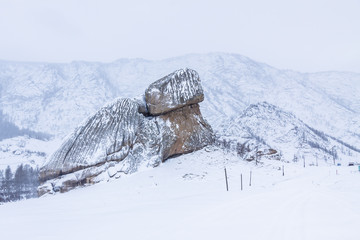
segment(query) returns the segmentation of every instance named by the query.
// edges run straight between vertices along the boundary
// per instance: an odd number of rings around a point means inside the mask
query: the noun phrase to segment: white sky
[[[31,61],[66,62],[74,60],[101,61],[109,62],[121,58],[129,58],[161,59],[192,53],[223,52],[238,53],[279,68],[285,68],[304,71],[343,70],[360,72],[360,0],[233,0],[205,1],[187,0],[168,1],[162,0],[132,0],[128,1],[104,0],[95,1],[87,0],[63,0],[59,1],[43,0],[0,0],[0,59],[7,60]]]

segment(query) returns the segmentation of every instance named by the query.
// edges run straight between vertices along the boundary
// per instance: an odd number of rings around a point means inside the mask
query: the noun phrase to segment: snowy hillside
[[[0,141],[4,139],[13,138],[13,137],[22,136],[26,135],[36,139],[48,140],[52,137],[48,134],[46,134],[39,132],[37,132],[26,129],[20,128],[10,121],[3,115],[1,111],[0,112]]]
[[[0,108],[7,117],[18,126],[59,136],[64,136],[77,126],[82,120],[110,101],[118,97],[133,97],[142,93],[143,87],[176,69],[187,67],[197,70],[200,76],[206,97],[201,106],[204,116],[216,130],[221,131],[219,127],[228,118],[235,117],[249,105],[258,102],[265,101],[293,113],[307,124],[314,128],[336,137],[352,145],[360,146],[360,105],[358,100],[360,95],[360,74],[343,72],[305,73],[276,69],[265,64],[256,62],[240,55],[217,53],[199,55],[195,54],[158,61],[149,61],[141,59],[123,59],[110,63],[78,62],[63,64],[0,62],[0,75],[1,103]]]
[[[42,165],[45,161],[52,153],[57,148],[60,143],[59,141],[45,141],[37,139],[31,138],[28,136],[20,136],[0,141],[0,170],[5,169],[8,165],[14,171],[18,165],[23,164],[27,164],[35,168]]]
[[[256,139],[256,143],[250,148],[261,146],[266,149],[265,144],[268,149],[272,149],[280,151],[284,161],[290,161],[301,162],[306,161],[314,165],[319,163],[322,164],[326,162],[333,163],[333,160],[345,164],[356,161],[360,156],[360,149],[343,143],[337,139],[313,128],[309,126],[299,119],[292,113],[286,112],[280,108],[265,102],[253,104],[247,108],[238,116],[227,121],[220,127],[224,130],[220,135],[222,139],[229,141],[232,148],[236,148],[236,144],[247,145],[252,141]]]
[[[357,240],[360,210],[359,203],[360,176],[355,167],[316,166],[304,168],[292,163],[275,162],[258,166],[239,159],[236,155],[226,154],[213,148],[211,152],[203,150],[168,160],[161,167],[137,173],[129,176],[62,194],[0,205],[0,216],[1,235],[3,239],[104,239],[119,238],[139,240],[148,239],[230,239],[286,239],[303,240],[336,239]],[[225,189],[224,166],[226,167],[229,179],[229,192]],[[249,187],[249,176],[252,170],[252,183]],[[243,177],[243,192],[241,189],[241,173]],[[282,164],[286,170],[282,176]]]

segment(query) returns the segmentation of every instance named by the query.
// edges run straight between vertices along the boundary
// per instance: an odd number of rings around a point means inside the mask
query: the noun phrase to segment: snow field
[[[157,168],[147,170],[106,182],[60,194],[0,205],[0,226],[2,239],[127,239],[314,239],[358,239],[358,227],[360,223],[360,180],[360,174],[356,167],[314,166],[304,168],[299,164],[270,161],[258,166],[241,160],[235,156],[215,149],[209,152],[204,150],[170,159]],[[229,192],[225,189],[224,166],[226,166],[229,178]],[[240,173],[243,173],[243,191],[240,190]],[[252,170],[252,187],[249,186],[249,174]],[[285,166],[285,176],[282,176],[281,166]]]

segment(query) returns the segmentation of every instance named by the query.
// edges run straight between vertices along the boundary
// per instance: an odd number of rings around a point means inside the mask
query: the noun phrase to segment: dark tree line
[[[328,149],[319,145],[318,143],[310,141],[307,141],[308,145],[313,148],[319,149],[328,154],[332,156],[334,160],[338,159],[338,154],[335,148]]]
[[[339,139],[332,137],[331,138],[335,140],[341,144],[352,150],[357,152],[360,153],[360,149],[356,147],[344,142]]]
[[[318,136],[322,138],[324,140],[328,142],[329,141],[328,137],[334,140],[350,149],[359,153],[360,153],[360,149],[345,142],[332,136],[328,135],[323,132],[310,127],[311,126],[305,125]],[[334,158],[337,158],[337,153],[332,152],[332,150],[327,150],[323,148],[321,148],[321,149],[330,154],[333,155]],[[307,141],[303,132],[303,139],[306,143]],[[318,148],[320,147],[314,146]],[[313,142],[310,143],[313,144]]]
[[[9,165],[4,171],[0,169],[0,202],[4,202],[15,201],[30,198],[37,197],[37,188],[39,185],[39,172],[38,168],[35,169],[30,166],[26,164],[26,165],[21,164],[17,168],[15,172],[13,173]]]
[[[328,136],[323,132],[315,129],[305,124],[312,132],[321,138],[325,141],[328,141]]]
[[[42,140],[47,140],[51,137],[49,134],[38,132],[32,131],[28,129],[21,129],[6,118],[6,117],[2,112],[0,109],[0,140],[14,137],[18,136],[22,136],[26,135],[32,138],[34,138]]]

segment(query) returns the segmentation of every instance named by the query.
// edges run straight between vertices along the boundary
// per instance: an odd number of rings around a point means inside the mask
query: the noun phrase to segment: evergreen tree
[[[7,166],[6,171],[5,169],[5,174],[3,184],[3,188],[4,200],[6,201],[10,201],[12,199],[13,187],[13,174],[11,170],[10,166]]]
[[[22,163],[21,165],[19,165],[15,172],[14,177],[14,189],[15,187],[14,196],[15,200],[18,200],[22,198],[22,196],[26,190],[25,188],[26,182],[24,168]]]
[[[4,193],[3,187],[4,177],[3,170],[0,170],[0,202],[3,202],[4,200],[4,196],[3,191]]]
[[[245,154],[245,144],[242,144],[238,142],[236,148],[237,154],[241,157],[243,157]]]
[[[39,168],[33,169],[30,165],[26,165],[21,164],[17,168],[14,175],[9,166],[6,169],[4,174],[0,171],[1,175],[0,176],[0,201],[2,202],[13,201],[22,199],[26,198],[37,197],[37,188],[39,185]]]
[[[23,185],[24,175],[23,165],[21,165],[23,164],[19,165],[15,172],[14,177],[14,182],[17,190],[20,189],[21,189],[21,187],[22,183]]]

